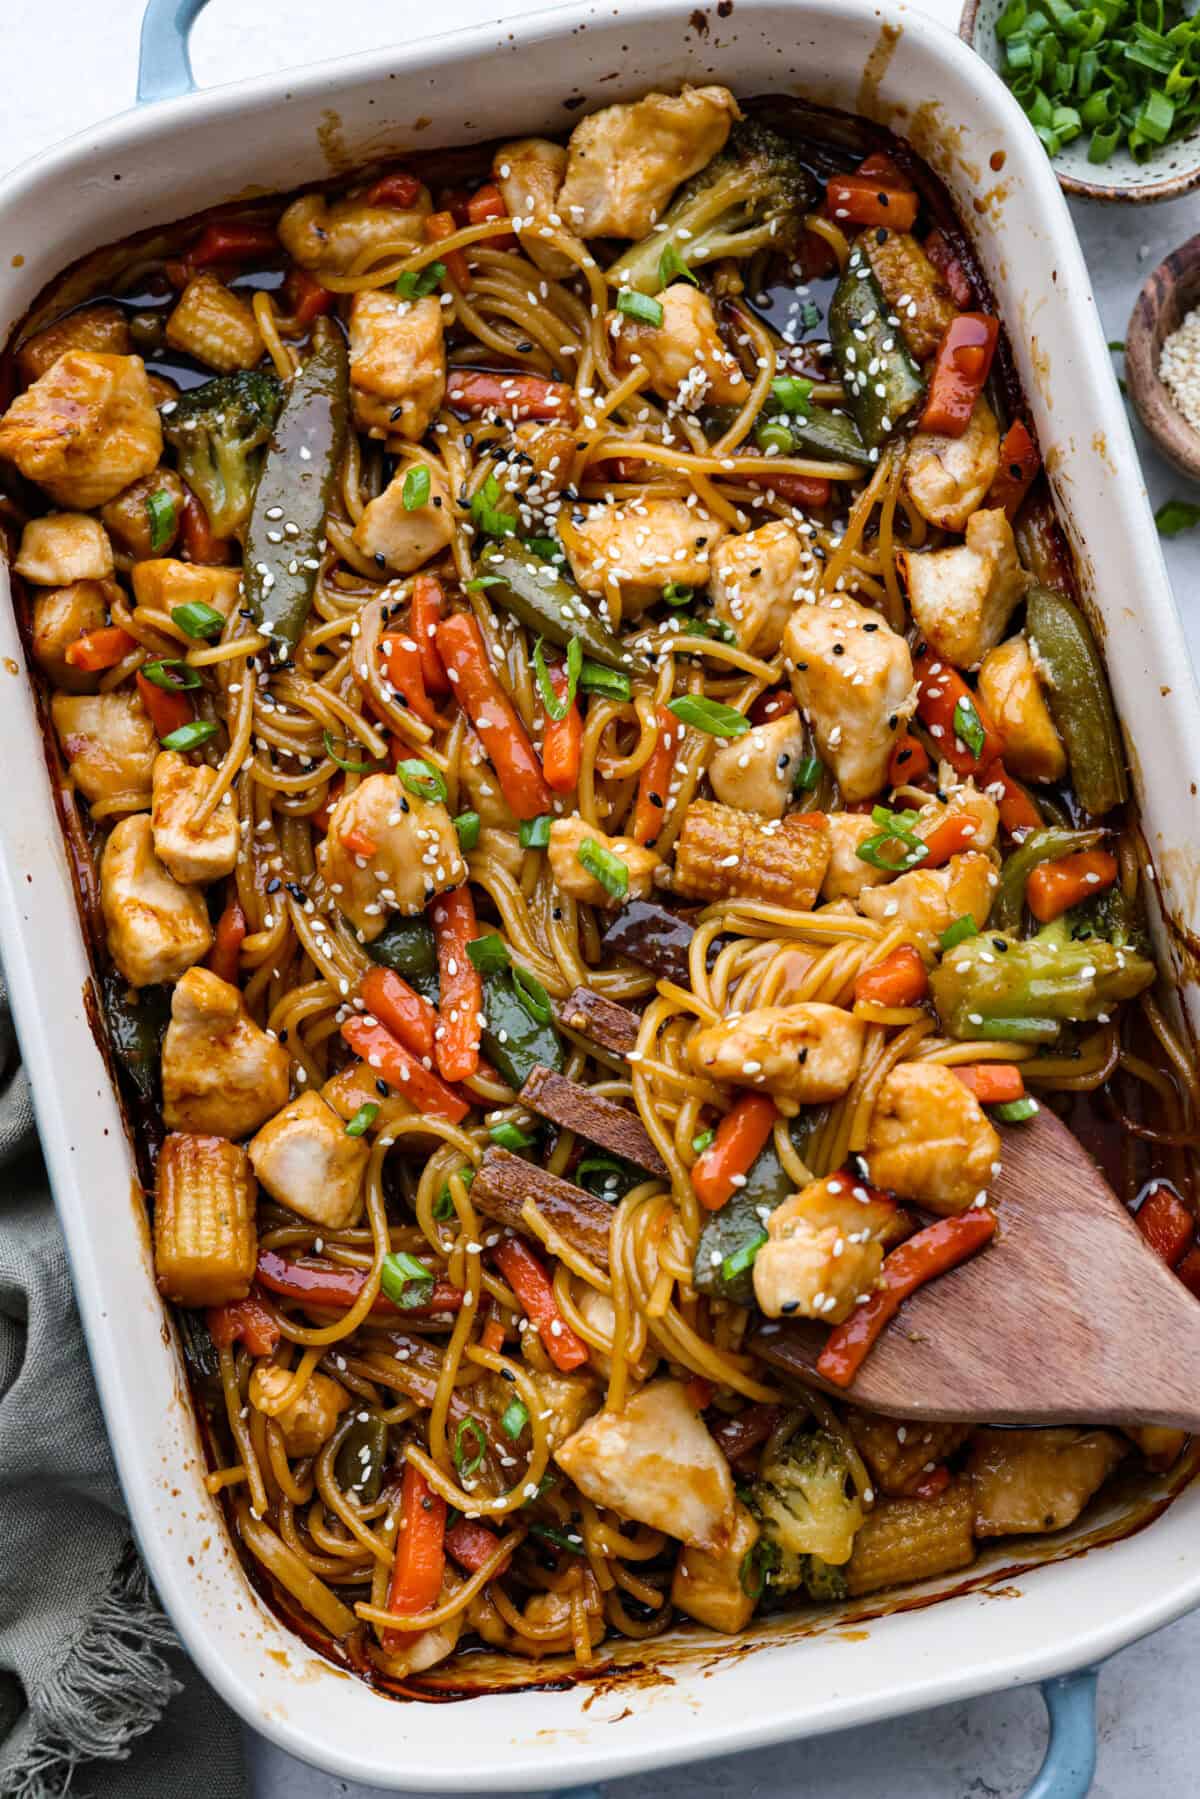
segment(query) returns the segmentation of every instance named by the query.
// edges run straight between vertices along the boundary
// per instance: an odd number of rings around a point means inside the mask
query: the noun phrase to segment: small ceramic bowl
[[[1127,329],[1125,347],[1125,374],[1129,395],[1142,421],[1161,452],[1185,475],[1200,481],[1200,433],[1187,420],[1158,374],[1162,344],[1200,300],[1200,235],[1196,235],[1173,252],[1147,277],[1136,302]]]
[[[1107,162],[1095,166],[1087,161],[1089,134],[1085,132],[1051,159],[1063,189],[1069,194],[1104,201],[1147,202],[1181,196],[1200,185],[1200,124],[1187,135],[1158,148],[1147,160],[1138,163],[1124,150],[1116,151]],[[959,36],[1000,74],[1004,59],[995,26],[1007,6],[1007,0],[967,0],[959,25]]]

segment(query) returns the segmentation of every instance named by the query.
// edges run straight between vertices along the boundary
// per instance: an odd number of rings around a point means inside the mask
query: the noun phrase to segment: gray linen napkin
[[[75,1799],[156,1799],[241,1799],[246,1790],[239,1731],[232,1715],[187,1660],[157,1602],[132,1544],[73,1298],[64,1246],[37,1147],[27,1082],[21,1071],[0,973],[0,1794],[5,1799],[57,1799],[69,1789]]]

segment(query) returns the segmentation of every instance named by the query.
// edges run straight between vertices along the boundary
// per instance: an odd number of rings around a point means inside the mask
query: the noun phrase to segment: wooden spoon
[[[816,1323],[763,1324],[749,1341],[761,1358],[798,1380],[877,1412],[916,1421],[983,1420],[998,1424],[1158,1424],[1200,1432],[1200,1303],[1148,1246],[1088,1153],[1045,1106],[1027,1124],[1003,1129],[1002,1170],[991,1189],[1000,1227],[986,1250],[912,1294],[884,1330],[849,1388],[834,1388],[814,1370],[828,1330]]]

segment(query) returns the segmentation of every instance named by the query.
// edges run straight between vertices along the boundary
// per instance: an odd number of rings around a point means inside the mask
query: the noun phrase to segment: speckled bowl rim
[[[1074,196],[1110,203],[1145,204],[1184,196],[1200,186],[1200,150],[1198,150],[1196,166],[1191,170],[1135,189],[1110,183],[1090,182],[1061,171],[1051,158],[1051,165],[1063,190]],[[981,0],[967,0],[959,22],[958,35],[974,52],[974,41]]]

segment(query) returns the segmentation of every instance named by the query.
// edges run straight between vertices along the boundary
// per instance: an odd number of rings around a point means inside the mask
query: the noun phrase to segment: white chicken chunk
[[[442,403],[447,385],[442,306],[436,294],[408,301],[389,290],[366,290],[354,296],[350,316],[350,377],[355,423],[373,437],[402,436],[415,442],[422,437]]]
[[[349,1394],[340,1382],[318,1371],[311,1375],[298,1396],[280,1410],[275,1408],[293,1384],[293,1372],[269,1361],[258,1361],[252,1368],[249,1385],[249,1397],[251,1405],[274,1419],[280,1428],[288,1454],[298,1457],[314,1456],[332,1434],[339,1416],[351,1403]]]
[[[66,650],[80,637],[103,626],[106,621],[110,599],[120,593],[114,583],[87,579],[38,593],[33,602],[31,626],[31,646],[34,659],[58,689],[72,693],[93,693],[100,679],[100,672],[81,669],[66,661]]]
[[[650,1340],[645,1320],[640,1314],[630,1314],[626,1344],[626,1362],[631,1378],[641,1384],[653,1377],[660,1358],[657,1348]],[[610,1295],[582,1283],[578,1287],[577,1303],[583,1319],[604,1342],[611,1345],[615,1335],[615,1309]],[[611,1371],[611,1359],[606,1350],[592,1343],[589,1337],[589,1351],[591,1364],[602,1378],[607,1380]]]
[[[68,350],[36,382],[15,400],[0,422],[0,456],[13,462],[26,478],[38,484],[62,507],[86,510],[103,504],[158,464],[163,445],[160,421],[141,357]]]
[[[353,1224],[361,1212],[363,1179],[371,1148],[364,1139],[347,1135],[343,1119],[315,1092],[308,1091],[289,1103],[261,1128],[248,1145],[249,1158],[260,1183],[279,1204],[325,1229],[336,1230]]]
[[[553,821],[550,830],[548,852],[551,874],[560,891],[576,901],[599,907],[617,908],[633,899],[646,899],[652,890],[654,871],[662,865],[657,854],[626,837],[611,837],[577,815]],[[626,868],[628,877],[626,891],[613,895],[579,857],[591,854],[584,846],[589,842],[602,854],[614,857]]]
[[[223,373],[253,369],[264,355],[265,346],[252,306],[209,271],[205,269],[190,279],[166,323],[165,331],[166,343]]]
[[[171,1130],[238,1139],[250,1135],[288,1101],[290,1060],[286,1050],[250,1020],[238,988],[208,970],[192,966],[177,983],[172,996],[171,1014],[162,1049],[163,1118]]]
[[[999,642],[1013,612],[1032,583],[1032,577],[1020,565],[1009,519],[1002,509],[975,512],[967,522],[965,543],[927,553],[904,553],[900,559],[905,575],[913,618],[934,652],[959,668],[972,668]]]
[[[917,694],[910,653],[905,640],[871,609],[845,597],[825,604],[799,607],[793,614],[783,640],[796,702],[810,719],[821,756],[836,777],[844,800],[850,803],[875,796],[886,784],[889,760],[899,731],[916,706]]]
[[[878,868],[858,855],[858,849],[869,837],[877,835],[880,828],[869,813],[832,813],[828,815],[830,858],[821,892],[824,900],[855,899],[866,889],[893,879],[889,870]]]
[[[556,279],[571,273],[575,265],[545,240],[545,235],[566,228],[558,211],[558,195],[567,170],[567,152],[565,147],[543,138],[527,138],[503,144],[494,156],[492,172],[510,218],[522,220],[521,247],[540,269]]]
[[[114,573],[113,548],[107,533],[98,519],[79,513],[60,513],[32,519],[24,526],[18,555],[14,565],[15,571],[30,583],[41,586],[59,586],[78,581],[104,581]]]
[[[841,1097],[853,1083],[860,1065],[865,1027],[860,1019],[836,1006],[820,1002],[804,1002],[792,1005],[760,1007],[729,1018],[692,1034],[687,1049],[694,1071],[713,1080],[764,1089],[781,1099],[804,1105],[821,1103]]]
[[[1025,637],[1018,635],[998,645],[986,655],[978,676],[979,695],[1004,739],[1004,762],[1009,771],[1021,780],[1044,782],[1060,781],[1067,772],[1067,754],[1051,715],[1038,676],[1036,663]]]
[[[998,1170],[1001,1150],[1000,1139],[975,1096],[949,1068],[935,1063],[901,1062],[884,1079],[870,1117],[866,1158],[871,1182],[943,1216],[966,1211],[987,1188]]]
[[[733,1485],[729,1465],[679,1380],[663,1379],[654,1381],[628,1400],[622,1412],[602,1410],[559,1446],[555,1458],[581,1492],[595,1503],[701,1548],[718,1551],[727,1546],[735,1526]]]
[[[394,774],[371,775],[338,801],[331,814],[327,834],[318,851],[318,866],[340,909],[368,943],[382,932],[389,910],[414,915],[423,910],[431,895],[462,885],[468,875],[451,819],[443,803],[424,801],[408,791]]]
[[[558,198],[558,208],[569,229],[581,237],[639,238],[649,231],[677,186],[706,165],[724,146],[733,122],[742,115],[730,91],[718,86],[697,89],[685,86],[680,94],[650,93],[638,102],[613,105],[585,118],[576,126],[569,141],[567,175]]]
[[[128,688],[95,695],[54,694],[50,711],[74,784],[90,802],[118,800],[132,804],[149,804],[154,760],[159,745],[151,722],[134,692]]]
[[[282,243],[297,263],[306,270],[346,276],[354,265],[365,268],[373,260],[372,253],[386,249],[391,254],[403,254],[424,244],[423,220],[433,210],[427,190],[422,187],[411,208],[368,205],[364,199],[348,199],[329,204],[322,194],[308,194],[293,202],[280,217],[278,233]]]
[[[899,1208],[843,1175],[812,1182],[774,1210],[767,1221],[768,1241],[762,1245],[753,1265],[754,1294],[761,1310],[769,1316],[805,1316],[836,1324],[849,1317],[859,1296],[874,1290],[882,1265],[885,1242],[895,1231]]]
[[[420,569],[453,540],[454,520],[449,484],[439,465],[413,463],[397,472],[385,490],[367,504],[352,534],[355,547],[376,564],[401,575]],[[411,467],[425,467],[430,475],[429,495],[423,504],[410,509],[404,503],[405,482]]]
[[[145,812],[122,819],[107,838],[100,864],[100,895],[109,951],[119,971],[134,988],[177,980],[207,953],[212,944],[212,932],[202,891],[176,883],[154,854],[150,816]]]
[[[928,948],[957,919],[969,915],[980,929],[985,925],[999,880],[991,859],[981,852],[972,851],[953,856],[945,867],[931,870],[915,869],[892,880],[888,886],[859,891],[858,908],[865,915],[887,925],[903,924],[926,940]]]
[[[601,1406],[602,1396],[594,1381],[582,1374],[569,1374],[531,1369],[530,1374],[539,1399],[540,1420],[544,1426],[552,1453],[581,1427]],[[512,1400],[512,1389],[505,1381],[497,1381],[497,1408],[501,1416]]]
[[[749,384],[736,358],[722,343],[710,299],[702,290],[679,281],[658,295],[663,315],[661,325],[641,324],[616,311],[609,314],[606,321],[614,343],[614,362],[623,371],[639,365],[649,369],[651,389],[690,412],[706,402],[721,405],[743,405],[749,393]]]
[[[967,1470],[975,1501],[974,1532],[981,1537],[1052,1531],[1070,1525],[1127,1452],[1126,1446],[1112,1431],[1055,1427],[1036,1429],[998,1429],[982,1427],[972,1432]]]
[[[811,551],[788,522],[778,519],[751,532],[725,538],[712,558],[712,597],[715,614],[732,626],[740,647],[764,658],[776,653],[795,608],[813,596],[815,572]]]
[[[711,554],[725,534],[726,526],[699,507],[691,508],[681,498],[649,498],[630,503],[597,504],[559,515],[559,533],[578,585],[586,593],[603,596],[613,584],[619,591],[626,616],[634,616],[659,597],[668,583],[702,586],[708,582]]]
[[[242,589],[241,569],[236,568],[193,564],[166,557],[135,562],[131,576],[135,599],[138,605],[170,614],[177,608],[189,604],[200,603],[209,605],[227,619],[240,602]]]
[[[115,542],[133,558],[143,560],[158,556],[172,547],[177,537],[185,501],[184,483],[173,470],[161,468],[131,484],[101,509],[101,520]],[[150,502],[160,495],[153,518]]]
[[[682,1612],[708,1627],[732,1635],[744,1630],[754,1612],[756,1599],[742,1578],[746,1558],[759,1540],[760,1526],[746,1507],[737,1500],[733,1530],[728,1543],[721,1551],[709,1551],[686,1545],[680,1551],[672,1580],[671,1601]]]
[[[227,794],[212,814],[199,825],[193,823],[194,815],[217,779],[215,770],[203,764],[193,764],[186,757],[165,749],[157,755],[152,772],[152,819],[155,853],[178,881],[205,885],[232,872],[238,858],[239,830],[237,811]]]
[[[132,348],[126,312],[117,304],[101,302],[78,309],[54,321],[25,340],[17,354],[17,366],[22,380],[28,384],[40,377],[69,349],[124,355]]]
[[[971,515],[981,506],[999,468],[999,434],[996,418],[982,395],[976,402],[966,431],[958,437],[920,431],[912,437],[905,464],[905,482],[915,507],[933,526],[956,532],[963,531]]]
[[[720,744],[713,754],[707,771],[716,799],[729,806],[770,819],[781,819],[793,794],[796,774],[805,757],[805,734],[798,713],[791,711],[753,728],[742,736]]]
[[[934,837],[948,820],[960,820],[965,832],[969,829],[971,834],[970,850],[979,851],[990,849],[995,843],[999,827],[999,811],[995,799],[987,791],[978,789],[972,780],[959,781],[947,763],[939,766],[939,788],[945,799],[934,797],[919,807],[913,829],[915,835],[923,841]]]

